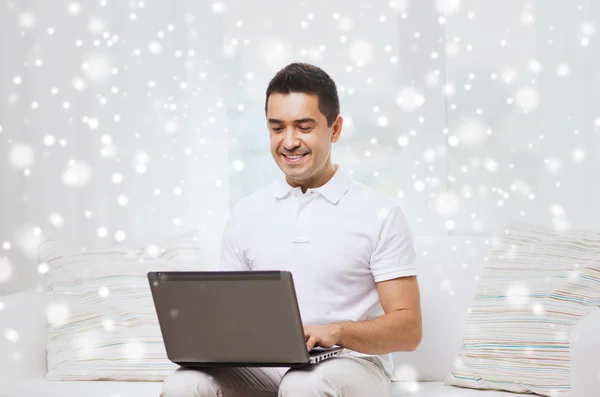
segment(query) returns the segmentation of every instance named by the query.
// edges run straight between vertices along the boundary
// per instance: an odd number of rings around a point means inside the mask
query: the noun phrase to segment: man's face
[[[328,127],[326,118],[318,109],[318,96],[294,92],[287,94],[274,93],[268,97],[267,120],[270,136],[271,152],[280,169],[284,172],[289,182],[300,185],[319,181],[321,176],[331,164],[330,156],[331,144],[338,140],[341,132],[342,119],[339,115],[331,128]]]

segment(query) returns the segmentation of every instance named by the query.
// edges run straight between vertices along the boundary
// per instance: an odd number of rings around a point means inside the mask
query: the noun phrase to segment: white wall
[[[291,61],[306,61],[323,67],[337,82],[346,123],[333,157],[363,182],[402,201],[417,236],[487,236],[499,233],[508,218],[595,230],[600,223],[598,175],[600,168],[600,58],[598,48],[599,7],[593,1],[569,2],[556,0],[499,2],[455,1],[315,1],[292,2],[234,0],[224,3],[185,1],[163,2],[80,2],[76,16],[66,2],[31,1],[0,3],[0,127],[0,259],[0,295],[39,284],[34,244],[45,236],[87,246],[134,245],[155,242],[191,228],[200,228],[209,254],[217,257],[221,230],[230,205],[279,174],[268,150],[268,136],[264,116],[264,90],[274,73]],[[63,175],[72,160],[85,165],[72,175],[84,177],[82,186],[65,183]],[[140,152],[147,153],[146,172],[139,172]],[[116,172],[123,176],[120,185],[111,180]],[[124,241],[114,240],[117,230],[125,233]],[[108,236],[99,238],[97,228],[106,228]],[[119,195],[127,196],[127,205],[118,204]]]

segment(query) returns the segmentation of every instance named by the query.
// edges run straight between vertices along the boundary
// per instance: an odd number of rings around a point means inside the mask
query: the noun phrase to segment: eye
[[[278,132],[282,130],[282,128],[274,128],[276,127],[272,128],[272,130]]]
[[[306,132],[310,130],[312,128],[308,127],[299,127],[300,130]]]

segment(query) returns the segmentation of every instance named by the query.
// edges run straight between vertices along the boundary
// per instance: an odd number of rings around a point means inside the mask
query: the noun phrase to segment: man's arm
[[[384,315],[371,320],[360,322],[346,322],[338,323],[339,329],[338,344],[352,350],[368,354],[384,354],[399,351],[414,351],[420,343],[422,336],[422,320],[420,306],[420,297],[417,276],[409,276],[376,283],[381,303],[385,313]]]
[[[384,315],[368,321],[334,323],[323,326],[309,326],[304,328],[309,350],[317,343],[324,347],[329,347],[335,343],[352,350],[369,354],[383,354],[395,351],[414,351],[421,341],[422,327],[420,304],[420,295],[417,281],[416,260],[412,234],[402,210],[399,206],[391,208],[382,225],[375,249],[371,257],[370,266],[378,292]]]
[[[310,351],[315,344],[325,347],[330,347],[336,344],[357,352],[376,355],[399,351],[414,351],[420,343],[422,336],[422,322],[420,306],[420,294],[416,276],[408,276],[380,282],[376,284],[383,309],[385,314],[372,320],[357,322],[344,322],[313,326],[309,325],[304,327],[307,340],[307,347]]]
[[[238,222],[238,215],[234,206],[227,221],[223,232],[221,252],[221,262],[218,270],[241,271],[251,270],[249,266],[240,240],[237,222]]]

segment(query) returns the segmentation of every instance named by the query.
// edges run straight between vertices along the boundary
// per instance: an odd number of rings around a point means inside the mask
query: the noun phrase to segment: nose
[[[289,151],[293,151],[295,149],[300,146],[300,142],[296,134],[295,129],[291,128],[292,129],[286,129],[284,138],[283,139],[283,144],[282,144],[285,150]]]

